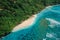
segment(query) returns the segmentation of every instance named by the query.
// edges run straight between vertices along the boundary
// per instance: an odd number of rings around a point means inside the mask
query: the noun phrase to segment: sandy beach
[[[24,21],[20,24],[16,26],[14,27],[16,28],[13,28],[12,32],[19,31],[17,30],[23,29],[32,24],[36,17],[36,15],[32,15],[31,17]]]

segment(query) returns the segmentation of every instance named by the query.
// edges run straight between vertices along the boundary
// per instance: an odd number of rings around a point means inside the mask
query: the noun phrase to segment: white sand
[[[28,19],[23,22],[15,27],[16,28],[13,28],[12,32],[19,31],[17,30],[23,29],[32,24],[36,17],[36,15],[31,16],[29,19]]]

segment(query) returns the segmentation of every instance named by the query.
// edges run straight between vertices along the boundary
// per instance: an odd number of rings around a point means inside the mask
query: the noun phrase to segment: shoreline
[[[23,29],[32,24],[33,24],[34,19],[35,21],[36,15],[32,15],[31,17],[24,21],[20,24],[14,27],[12,31],[13,32],[15,32],[21,29]]]

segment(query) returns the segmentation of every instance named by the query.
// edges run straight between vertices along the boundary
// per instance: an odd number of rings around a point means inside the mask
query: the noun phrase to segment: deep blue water
[[[2,40],[60,40],[60,5],[53,5],[55,6],[50,6],[46,8],[39,13],[38,13],[36,18],[33,24],[34,25],[32,25],[28,28],[16,31],[17,32],[12,32],[8,35],[3,38]]]

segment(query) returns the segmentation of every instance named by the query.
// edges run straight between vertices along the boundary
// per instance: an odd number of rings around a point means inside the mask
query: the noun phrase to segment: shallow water
[[[38,13],[36,18],[33,24],[34,25],[32,25],[28,28],[21,30],[19,30],[15,32],[13,32],[3,38],[2,40],[60,40],[60,11],[59,13],[60,9],[60,5],[54,5],[56,6],[51,6],[46,8],[39,13]]]

